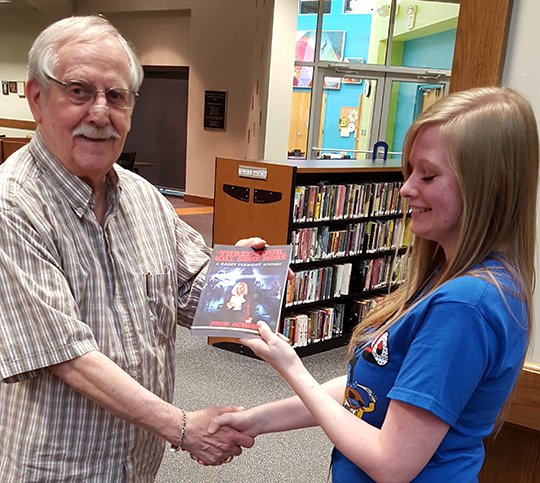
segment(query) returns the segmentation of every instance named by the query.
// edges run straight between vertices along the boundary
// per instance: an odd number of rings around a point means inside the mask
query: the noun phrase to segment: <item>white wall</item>
[[[24,16],[15,11],[8,11],[2,15],[2,27],[0,31],[0,45],[4,46],[0,50],[0,79],[10,81],[26,81],[26,60],[28,51],[34,38],[49,22],[39,14],[30,12]],[[33,120],[31,113],[25,98],[21,98],[14,93],[7,96],[0,94],[0,118],[23,120]],[[25,136],[32,133],[30,131],[0,128],[0,132],[9,136]]]
[[[177,66],[189,66],[191,62],[190,54],[191,19],[189,10],[177,10],[175,11],[128,12],[120,12],[107,13],[107,17],[120,32],[133,43],[140,62],[144,65]]]
[[[288,142],[291,111],[292,89],[292,76],[294,71],[295,49],[295,41],[297,25],[297,17],[298,5],[297,0],[275,0],[271,58],[269,80],[267,124],[264,155],[264,159],[271,160],[282,160],[287,158]],[[282,75],[288,71],[291,75]]]
[[[536,0],[521,0],[514,2],[503,76],[503,85],[514,88],[522,93],[530,102],[537,115],[536,119],[540,121],[540,57],[536,49],[540,47],[540,40],[538,36],[537,25],[540,18],[540,2]],[[534,298],[535,310],[535,326],[533,334],[533,344],[527,357],[528,361],[540,363],[540,325],[538,321],[540,317],[540,280],[539,276],[540,271],[538,243],[537,244],[536,270],[537,270],[536,290]],[[540,215],[538,220],[540,228]]]

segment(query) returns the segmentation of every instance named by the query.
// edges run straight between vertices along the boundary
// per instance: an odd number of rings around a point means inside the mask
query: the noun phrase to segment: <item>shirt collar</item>
[[[60,192],[62,196],[69,204],[77,215],[81,218],[87,210],[92,210],[94,205],[94,198],[90,186],[82,180],[68,171],[66,167],[50,152],[46,146],[42,136],[38,128],[29,144],[29,149],[34,158],[37,165],[51,181],[53,187]],[[118,202],[120,188],[118,183],[119,179],[115,170],[111,169],[107,174],[105,181],[105,185],[108,207],[108,211],[115,210]]]

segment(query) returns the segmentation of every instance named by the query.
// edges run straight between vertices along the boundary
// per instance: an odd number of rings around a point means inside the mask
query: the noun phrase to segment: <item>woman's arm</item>
[[[208,430],[212,434],[222,426],[229,426],[237,430],[254,437],[258,435],[267,433],[285,431],[318,425],[318,423],[299,397],[294,396],[289,398],[260,405],[241,412],[230,412],[213,418]],[[321,386],[329,396],[337,401],[342,401],[345,387],[346,375],[331,380]]]
[[[261,338],[248,339],[242,342],[274,367],[286,380],[302,401],[316,423],[320,425],[330,439],[340,451],[376,481],[410,481],[422,470],[436,450],[448,430],[448,425],[427,411],[399,401],[391,401],[382,429],[375,428],[348,411],[317,382],[306,369],[294,350],[287,341],[275,334],[263,323],[259,327]],[[268,427],[269,423],[265,422],[261,426]],[[309,419],[304,415],[304,422]]]

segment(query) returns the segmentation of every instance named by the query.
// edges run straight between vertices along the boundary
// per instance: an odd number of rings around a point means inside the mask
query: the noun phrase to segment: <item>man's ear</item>
[[[26,84],[26,95],[29,106],[33,116],[37,124],[40,124],[42,120],[42,111],[46,96],[43,88],[36,79],[29,79]]]

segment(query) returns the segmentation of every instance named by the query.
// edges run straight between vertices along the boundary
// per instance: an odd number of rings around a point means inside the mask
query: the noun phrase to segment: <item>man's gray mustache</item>
[[[109,125],[103,127],[99,127],[91,125],[81,124],[75,128],[72,132],[73,137],[79,136],[83,136],[92,139],[111,139],[109,138],[119,139],[120,137],[119,133],[111,126]]]

